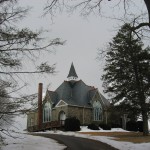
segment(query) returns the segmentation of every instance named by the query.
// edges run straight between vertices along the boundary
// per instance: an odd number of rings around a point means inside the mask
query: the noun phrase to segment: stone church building
[[[42,83],[39,84],[38,99],[38,107],[35,111],[28,112],[27,117],[27,129],[30,131],[39,129],[38,130],[46,128],[50,128],[50,126],[57,126],[59,121],[63,126],[64,124],[65,119],[71,117],[75,117],[79,119],[81,124],[86,125],[95,122],[93,123],[98,123],[103,122],[107,124],[108,114],[108,109],[110,105],[110,104],[106,98],[100,93],[98,89],[93,86],[89,86],[85,84],[82,80],[78,80],[78,76],[75,70],[73,63],[72,62],[71,67],[68,76],[67,75],[68,80],[64,81],[55,91],[51,91],[47,90],[45,96],[42,100]]]

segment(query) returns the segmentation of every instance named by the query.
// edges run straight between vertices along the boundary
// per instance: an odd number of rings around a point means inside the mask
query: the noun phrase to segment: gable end
[[[67,106],[68,104],[62,100],[60,100],[55,107]]]

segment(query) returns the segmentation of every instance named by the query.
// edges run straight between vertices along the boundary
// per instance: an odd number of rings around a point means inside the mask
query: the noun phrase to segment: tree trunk
[[[134,61],[134,57],[132,53],[131,53],[133,60],[133,66],[136,80],[135,80],[138,93],[138,97],[139,101],[138,104],[139,104],[141,108],[141,112],[143,121],[143,136],[148,136],[149,132],[148,131],[148,110],[146,102],[146,98],[144,92],[144,88],[142,87],[144,87],[143,83],[143,79],[140,74],[141,72],[141,68],[139,68],[140,64],[138,60],[138,62]]]
[[[148,128],[148,116],[147,111],[145,111],[144,107],[142,111],[143,125],[143,136],[148,136],[149,133]],[[146,108],[146,110],[147,110],[147,109]]]
[[[145,3],[148,11],[149,21],[150,24],[150,0],[144,0]],[[150,25],[149,24],[149,26],[150,26]]]

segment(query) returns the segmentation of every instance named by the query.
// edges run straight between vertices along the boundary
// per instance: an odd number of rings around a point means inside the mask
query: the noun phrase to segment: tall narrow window
[[[102,109],[101,105],[99,101],[94,101],[93,106],[93,120],[96,121],[101,121],[102,119]]]
[[[46,102],[43,108],[43,122],[49,122],[51,119],[51,106],[49,102]]]
[[[30,120],[30,126],[34,126],[34,119],[32,117]]]

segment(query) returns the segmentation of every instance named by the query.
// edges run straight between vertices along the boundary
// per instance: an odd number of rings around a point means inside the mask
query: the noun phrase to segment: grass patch
[[[148,136],[143,136],[143,133],[139,132],[79,132],[82,134],[89,134],[95,136],[105,136],[114,137],[114,140],[119,141],[129,142],[136,143],[149,143],[150,141],[150,135]]]

